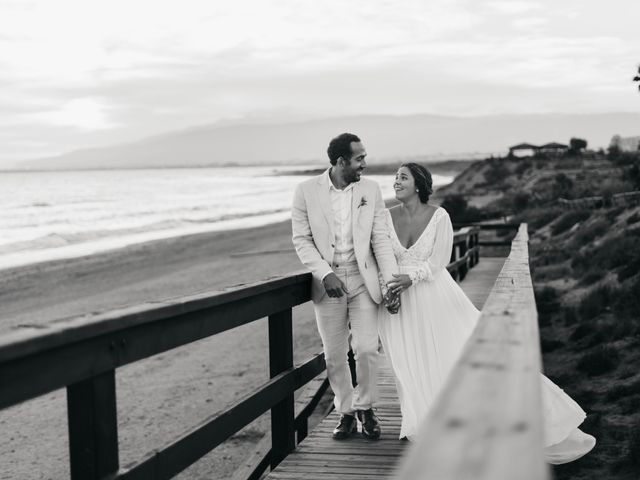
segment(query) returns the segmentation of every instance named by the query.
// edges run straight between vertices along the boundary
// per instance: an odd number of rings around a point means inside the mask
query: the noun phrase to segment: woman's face
[[[412,196],[417,195],[415,181],[410,171],[407,167],[400,167],[396,174],[394,184],[395,195],[397,200],[404,202],[411,198]]]

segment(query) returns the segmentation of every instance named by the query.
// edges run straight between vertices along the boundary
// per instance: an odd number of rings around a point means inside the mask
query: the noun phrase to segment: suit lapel
[[[355,182],[353,187],[352,196],[352,230],[354,237],[356,232],[357,220],[358,216],[362,207],[361,206],[361,201],[362,197],[361,192],[361,187],[359,182]]]
[[[329,193],[329,186],[326,181],[331,181],[328,177],[328,175],[322,175],[319,179],[317,187],[318,200],[320,204],[321,209],[324,215],[330,230],[331,234],[331,238],[335,238],[334,225],[334,219],[331,200]]]

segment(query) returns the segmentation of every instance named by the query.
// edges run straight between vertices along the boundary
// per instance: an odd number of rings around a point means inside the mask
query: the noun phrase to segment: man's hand
[[[393,301],[385,305],[390,314],[397,314],[401,305],[401,300],[399,295],[394,297]]]
[[[396,314],[400,308],[401,302],[400,295],[396,295],[389,289],[383,297],[383,304],[391,314]]]
[[[348,293],[346,286],[343,283],[335,274],[336,273],[330,272],[323,280],[323,285],[329,297],[342,297],[343,295]]]

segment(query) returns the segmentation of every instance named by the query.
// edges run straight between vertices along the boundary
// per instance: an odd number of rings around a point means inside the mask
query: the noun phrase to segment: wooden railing
[[[479,229],[481,231],[487,231],[506,232],[507,234],[510,232],[516,232],[519,228],[520,224],[516,223],[477,223],[467,224],[453,223],[454,228],[460,229],[468,227]],[[511,246],[511,239],[503,240],[487,240],[478,236],[476,239],[476,245],[481,247],[486,246]]]
[[[325,381],[306,407],[294,418],[294,392],[325,370],[324,355],[318,354],[299,366],[293,366],[292,307],[310,301],[311,273],[299,273],[226,292],[214,292],[182,299],[178,302],[149,304],[98,315],[89,320],[82,318],[47,326],[43,332],[16,333],[0,338],[0,410],[64,387],[67,392],[70,470],[72,480],[98,480],[168,479],[179,473],[267,411],[271,409],[271,447],[248,478],[258,478],[269,466],[274,467],[306,436],[308,418],[327,386]],[[271,379],[222,412],[208,418],[162,448],[148,453],[135,465],[120,467],[118,442],[115,374],[118,368],[254,321],[268,316],[270,372]],[[455,234],[449,271],[460,281],[479,260],[478,228],[468,227]]]
[[[401,480],[428,479],[446,480],[463,479],[486,480],[542,480],[548,478],[548,469],[543,459],[542,416],[541,412],[540,373],[541,362],[536,309],[528,261],[528,237],[526,224],[522,224],[512,244],[511,251],[485,304],[479,321],[459,360],[421,429],[418,441],[412,446],[398,476]]]
[[[302,273],[260,283],[229,292],[201,295],[175,303],[147,305],[97,316],[88,322],[83,319],[47,327],[48,332],[38,334],[26,333],[9,335],[0,339],[0,410],[60,388],[66,388],[67,394],[71,478],[75,480],[104,479],[167,479],[173,477],[265,412],[271,409],[272,429],[272,447],[260,464],[264,468],[277,465],[295,446],[297,432],[299,441],[306,433],[306,421],[310,411],[306,409],[294,419],[294,392],[325,370],[324,356],[320,353],[296,368],[293,364],[292,307],[310,301],[310,273]],[[205,420],[159,450],[151,452],[135,465],[120,469],[119,463],[115,376],[117,368],[251,322],[268,315],[270,380],[228,409]]]
[[[579,210],[597,208],[601,208],[613,206],[626,206],[637,205],[640,201],[640,191],[632,191],[619,193],[606,196],[604,195],[598,196],[584,197],[576,199],[572,199],[558,198],[558,205],[564,209],[575,210]]]
[[[447,267],[450,274],[458,281],[462,281],[465,277],[469,269],[478,263],[480,249],[478,240],[480,229],[473,226],[467,226],[454,233],[453,247],[449,265]]]

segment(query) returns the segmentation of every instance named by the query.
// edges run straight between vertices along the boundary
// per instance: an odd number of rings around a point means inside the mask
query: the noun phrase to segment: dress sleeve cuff
[[[409,273],[409,276],[411,280],[413,285],[420,281],[425,281],[430,282],[434,280],[433,272],[429,266],[425,264],[425,265],[414,271]]]

